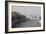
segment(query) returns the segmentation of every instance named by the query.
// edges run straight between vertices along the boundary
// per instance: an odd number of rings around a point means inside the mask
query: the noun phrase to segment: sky
[[[18,12],[23,15],[24,15],[28,18],[32,18],[31,15],[37,17],[41,16],[41,7],[33,6],[12,6],[11,10],[12,8],[12,11]]]

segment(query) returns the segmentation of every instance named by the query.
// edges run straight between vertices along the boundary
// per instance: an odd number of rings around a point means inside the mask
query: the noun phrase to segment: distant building
[[[26,19],[26,16],[20,14],[16,12],[12,12],[12,17],[13,21],[15,18],[17,20]]]
[[[26,21],[26,16],[20,14],[16,12],[12,12],[12,26],[13,24],[12,28],[13,27],[17,26],[17,24],[21,23],[25,21]]]

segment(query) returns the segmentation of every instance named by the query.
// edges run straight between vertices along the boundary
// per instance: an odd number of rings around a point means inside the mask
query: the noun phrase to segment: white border
[[[18,3],[13,3],[9,2],[8,5],[8,14],[9,12],[8,17],[8,30],[9,32],[14,31],[26,31],[27,29],[32,31],[33,30],[42,30],[43,28],[43,5],[41,4],[42,5],[38,4],[30,4]],[[41,27],[35,27],[23,28],[11,28],[11,7],[12,5],[19,6],[38,6],[39,7],[40,5],[41,9]]]

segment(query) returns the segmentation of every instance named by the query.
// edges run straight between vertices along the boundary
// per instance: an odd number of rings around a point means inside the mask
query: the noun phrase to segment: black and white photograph
[[[11,21],[12,19],[12,28],[16,28],[27,27],[40,27],[41,25],[41,7],[31,6],[11,6],[12,16]]]
[[[44,25],[44,16],[43,18],[44,14],[44,3],[39,4],[41,3],[35,3],[31,2],[33,3],[24,2],[26,3],[22,2],[8,2],[8,32],[11,32],[16,31],[14,32],[19,31],[27,31],[31,30],[29,31],[36,30],[43,30],[44,28],[43,29]]]

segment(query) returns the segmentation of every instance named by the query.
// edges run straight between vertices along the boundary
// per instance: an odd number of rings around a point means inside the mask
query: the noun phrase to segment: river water
[[[24,22],[23,22],[17,25],[16,27],[40,27],[41,24],[37,21],[31,20],[32,21],[29,20]]]

